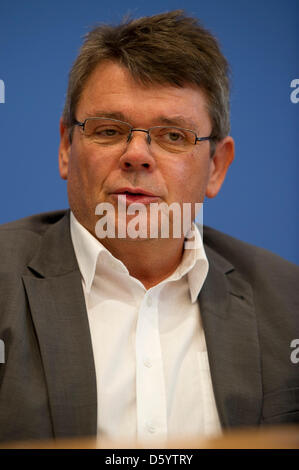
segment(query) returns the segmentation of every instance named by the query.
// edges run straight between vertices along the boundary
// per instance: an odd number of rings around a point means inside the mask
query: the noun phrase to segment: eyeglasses
[[[198,137],[194,131],[174,126],[155,126],[148,129],[133,128],[131,125],[125,122],[113,119],[108,119],[104,117],[90,117],[81,122],[76,120],[73,125],[81,127],[84,136],[94,143],[105,146],[111,146],[126,145],[132,138],[132,133],[136,131],[147,133],[147,144],[155,143],[161,148],[169,152],[177,153],[190,151],[190,148],[198,142],[212,140],[212,136],[204,137]]]

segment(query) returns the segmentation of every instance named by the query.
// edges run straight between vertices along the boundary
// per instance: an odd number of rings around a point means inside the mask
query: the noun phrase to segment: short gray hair
[[[126,67],[137,82],[144,84],[169,84],[182,87],[186,84],[195,84],[205,92],[208,104],[208,110],[212,123],[212,134],[213,139],[211,152],[215,142],[222,140],[230,132],[229,99],[229,64],[221,52],[216,38],[200,24],[196,18],[186,16],[183,10],[176,10],[170,12],[134,20],[127,20],[116,26],[106,25],[101,25],[95,28],[88,33],[70,72],[67,94],[63,115],[63,123],[70,128],[74,123],[77,105],[87,80],[97,65],[105,60],[110,60],[118,63]]]

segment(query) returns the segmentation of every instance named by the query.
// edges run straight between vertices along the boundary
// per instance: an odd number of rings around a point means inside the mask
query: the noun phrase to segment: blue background
[[[204,222],[241,239],[269,249],[294,262],[299,263],[299,251],[297,245],[299,237],[298,140],[299,105],[290,102],[290,82],[299,76],[299,0],[224,0],[147,1],[135,0],[127,1],[96,0],[10,1],[0,0],[0,78],[6,83],[5,104],[0,104],[0,148],[1,160],[0,183],[0,224],[35,213],[67,207],[66,183],[59,178],[57,160],[59,139],[58,124],[64,101],[69,69],[76,56],[83,37],[92,26],[99,22],[118,23],[127,12],[137,17],[183,7],[189,14],[197,16],[219,39],[223,51],[231,65],[233,76],[231,103],[232,135],[236,142],[236,157],[218,198],[205,202]]]

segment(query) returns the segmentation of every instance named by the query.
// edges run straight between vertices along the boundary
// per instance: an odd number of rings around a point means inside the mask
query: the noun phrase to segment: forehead
[[[182,123],[190,121],[190,124],[209,122],[206,94],[198,87],[187,84],[183,87],[178,87],[167,84],[154,84],[144,85],[136,82],[127,69],[114,62],[107,61],[98,65],[87,79],[78,103],[76,113],[76,118],[81,120],[89,116],[118,113],[134,124],[134,120],[139,125],[143,122],[153,123],[161,117],[168,118],[177,117],[181,119]]]

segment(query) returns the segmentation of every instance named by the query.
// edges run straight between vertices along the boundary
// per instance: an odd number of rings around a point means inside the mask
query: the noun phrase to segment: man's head
[[[205,29],[200,25],[197,19],[185,16],[181,10],[171,12],[143,18],[124,23],[118,26],[102,25],[94,29],[88,34],[70,73],[67,96],[63,114],[63,121],[66,126],[72,126],[75,118],[77,105],[87,80],[97,65],[106,60],[110,60],[126,68],[137,82],[149,86],[155,84],[171,85],[181,87],[187,84],[195,85],[204,90],[207,100],[208,111],[212,121],[212,136],[216,143],[228,135],[230,129],[229,108],[229,91],[228,64],[221,52],[215,38]]]
[[[233,139],[227,136],[229,129],[229,102],[228,65],[212,35],[200,26],[196,19],[185,17],[181,11],[177,11],[137,20],[117,26],[101,26],[90,32],[71,71],[67,98],[61,124],[60,171],[62,178],[67,179],[70,207],[81,224],[93,234],[96,220],[95,209],[98,204],[107,202],[115,204],[115,196],[122,188],[141,189],[155,196],[152,202],[165,202],[170,206],[173,202],[194,204],[203,201],[205,195],[212,198],[218,193],[228,168],[233,158]],[[132,128],[147,129],[169,123],[173,126],[191,130],[199,137],[212,137],[209,141],[197,141],[182,152],[168,151],[148,139],[143,132],[134,132],[131,139],[123,144],[107,145],[75,123],[83,122],[89,117],[113,118],[127,122]],[[163,139],[182,139],[175,133],[163,135]],[[124,132],[113,126],[107,130],[109,135]]]

